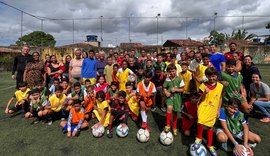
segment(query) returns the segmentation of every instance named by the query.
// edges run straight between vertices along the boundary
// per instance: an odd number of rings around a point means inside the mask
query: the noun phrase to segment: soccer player
[[[104,73],[106,81],[108,84],[112,84],[110,83],[114,80],[112,80],[112,75],[111,74],[113,71],[113,61],[112,57],[108,57],[107,60],[107,64],[104,69]]]
[[[67,136],[70,137],[74,137],[78,136],[81,129],[85,129],[89,127],[89,123],[84,120],[84,115],[85,117],[84,110],[81,105],[81,101],[78,99],[75,100],[73,100],[72,107],[69,114],[68,121],[62,121],[60,122],[60,126],[62,127],[64,132],[67,132]]]
[[[65,109],[67,111],[69,111],[72,107],[73,100],[79,99],[79,100],[83,101],[84,99],[84,92],[81,86],[80,82],[75,82],[73,85],[74,91],[70,93],[67,97],[68,101],[68,104]]]
[[[108,100],[110,104],[110,99],[111,100],[113,100],[117,98],[117,95],[119,91],[118,88],[118,83],[114,81],[112,82],[111,83],[110,88],[109,88],[107,93],[106,94],[106,100]]]
[[[188,65],[187,63],[183,63],[181,64],[182,72],[179,73],[180,78],[184,81],[185,86],[184,87],[184,92],[183,92],[185,100],[186,99],[190,97],[188,97],[190,93],[190,86],[192,78],[192,74],[188,69]]]
[[[87,90],[87,95],[85,97],[83,102],[82,103],[83,109],[84,107],[85,120],[89,121],[90,120],[92,116],[91,116],[93,109],[94,101],[96,100],[95,97],[94,90],[94,86],[89,86],[85,89]]]
[[[111,114],[107,131],[107,136],[108,138],[112,138],[113,136],[113,130],[112,132],[113,123],[115,120],[119,120],[120,122],[126,124],[127,126],[127,121],[129,113],[129,108],[126,99],[126,92],[124,91],[119,91],[117,99],[111,101],[111,105],[110,112]]]
[[[105,94],[103,91],[100,91],[96,93],[96,101],[93,107],[94,108],[93,112],[95,116],[99,122],[99,125],[104,125],[102,126],[107,127],[109,123],[110,116],[111,112],[110,114],[110,108],[109,104],[107,100],[105,100],[106,95]]]
[[[128,79],[127,79],[129,75],[131,75],[135,76],[133,71],[131,71],[128,67],[127,69],[128,63],[126,60],[123,60],[122,63],[122,68],[119,69],[116,76],[118,77],[119,81],[119,89],[120,91],[123,90],[125,91],[126,89],[125,90],[125,85]]]
[[[129,112],[131,117],[133,121],[137,121],[138,119],[140,107],[137,100],[136,95],[136,91],[134,90],[133,92],[133,84],[134,86],[133,82],[127,82],[126,85],[126,100],[128,104],[129,110],[130,110]]]
[[[207,76],[208,80],[207,82],[201,84],[199,88],[200,100],[198,108],[198,114],[197,112],[198,117],[197,128],[197,137],[194,144],[197,150],[200,146],[202,142],[202,136],[204,128],[206,127],[207,129],[208,140],[207,145],[212,155],[215,156],[217,155],[216,151],[212,145],[213,135],[213,129],[212,129],[216,121],[216,118],[220,117],[219,116],[220,109],[222,102],[222,97],[221,97],[223,86],[221,83],[217,82],[218,74],[217,70],[213,67],[208,67],[205,72],[206,76]]]
[[[147,125],[147,116],[146,112],[150,109],[153,103],[153,99],[156,92],[155,84],[150,81],[152,77],[152,76],[151,72],[144,72],[144,77],[142,81],[138,83],[136,92],[139,98],[139,103],[141,112],[142,124],[141,128],[149,130],[149,128]]]
[[[177,113],[180,112],[181,112],[182,98],[182,94],[181,94],[184,90],[184,86],[185,86],[184,82],[181,78],[177,76],[177,69],[174,63],[172,63],[167,66],[167,71],[169,74],[169,76],[165,81],[163,85],[163,91],[167,98],[166,99],[167,108],[166,119],[166,125],[164,129],[164,130],[167,134],[170,130],[171,132],[171,118],[173,114],[173,126],[172,131],[173,129],[173,135],[177,136]]]
[[[243,152],[241,146],[239,146],[238,142],[234,139],[236,138],[243,141],[243,144],[247,150],[252,153],[249,155],[253,155],[253,153],[248,143],[248,141],[250,141],[254,143],[260,143],[261,139],[258,135],[254,133],[249,131],[248,125],[244,117],[243,113],[238,110],[241,106],[241,101],[236,98],[230,98],[226,107],[220,109],[220,115],[219,120],[221,124],[221,129],[217,129],[217,140],[222,143],[222,147],[225,151],[229,150],[227,148],[227,140],[229,139],[234,145],[236,149],[236,154],[237,152],[240,156]]]

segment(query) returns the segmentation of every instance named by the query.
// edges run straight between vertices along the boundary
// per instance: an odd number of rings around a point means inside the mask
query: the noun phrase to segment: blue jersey
[[[210,58],[211,62],[218,72],[220,75],[221,71],[221,64],[222,62],[226,62],[226,60],[223,54],[218,52],[214,54],[210,54]]]
[[[96,78],[97,74],[97,60],[88,58],[85,58],[83,61],[82,65],[81,76],[83,78]]]

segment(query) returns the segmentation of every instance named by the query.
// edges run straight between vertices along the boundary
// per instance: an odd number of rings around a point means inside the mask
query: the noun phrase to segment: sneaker
[[[52,125],[53,121],[51,119],[48,123],[49,126]]]
[[[176,136],[177,136],[178,132],[177,129],[173,129],[173,135]]]
[[[228,151],[228,146],[226,141],[225,143],[221,143],[221,149],[226,152]]]
[[[107,130],[107,136],[108,138],[112,138],[113,136],[112,130]]]
[[[166,133],[170,132],[170,126],[165,126],[164,130]]]
[[[145,122],[143,122],[141,127],[142,129],[146,129],[147,127],[147,123]]]
[[[155,112],[157,108],[156,106],[153,106],[151,109],[152,112]]]
[[[164,114],[167,110],[166,107],[161,107],[161,110]]]
[[[255,143],[249,143],[249,145],[251,148],[255,148],[257,144]]]
[[[199,149],[201,144],[202,144],[202,140],[198,138],[197,137],[194,143],[194,147],[195,149]]]
[[[211,155],[214,156],[218,156],[217,152],[216,151],[214,146],[209,146],[211,147],[208,147]]]

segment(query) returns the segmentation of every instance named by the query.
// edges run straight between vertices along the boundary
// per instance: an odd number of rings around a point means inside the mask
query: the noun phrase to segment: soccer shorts
[[[181,127],[183,130],[184,131],[190,130],[191,128],[195,123],[196,119],[190,120],[188,118],[184,117],[182,119],[182,123]]]
[[[83,82],[84,85],[85,80],[89,79],[91,84],[89,85],[95,85],[96,83],[96,79],[94,78],[82,78]]]
[[[243,140],[243,136],[244,134],[242,130],[240,133],[236,134],[232,134],[233,137],[238,139]],[[221,132],[225,133],[224,132],[222,129],[218,128],[216,131],[216,135],[217,134]]]
[[[77,124],[71,124],[71,132],[75,131],[74,130],[77,126]],[[68,131],[68,124],[66,124],[64,128],[65,131]]]

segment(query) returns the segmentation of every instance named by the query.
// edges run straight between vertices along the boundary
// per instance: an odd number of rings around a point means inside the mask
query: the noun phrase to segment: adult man
[[[226,60],[230,60],[234,59],[233,54],[234,52],[238,53],[238,55],[241,61],[243,60],[243,53],[241,51],[237,51],[237,44],[233,42],[232,41],[229,45],[230,51],[225,53],[224,55],[226,59]]]
[[[191,62],[188,68],[189,68],[190,71],[195,72],[197,67],[201,64],[202,64],[202,57],[200,52],[196,52],[194,58]]]
[[[15,80],[16,78],[16,87],[18,90],[18,84],[22,82],[23,82],[23,76],[26,64],[32,60],[33,59],[32,55],[29,54],[30,48],[29,46],[25,45],[23,46],[21,52],[22,50],[21,54],[17,55],[14,59],[13,67],[12,71],[12,75],[11,78]],[[17,72],[16,75],[15,77],[15,72]]]
[[[135,58],[134,57],[130,57],[128,60],[128,68],[134,72],[135,73],[137,73],[138,65],[138,64],[139,63],[135,62]]]
[[[97,72],[98,76],[103,74],[104,73],[104,69],[107,64],[107,60],[105,59],[105,55],[104,51],[100,51],[99,54],[99,60],[97,60]]]
[[[211,45],[210,48],[210,52],[211,52],[210,56],[210,60],[211,62],[218,72],[219,76],[220,76],[222,71],[225,71],[225,67],[226,65],[225,60],[226,62],[224,55],[221,53],[216,51],[216,47],[215,45]]]
[[[97,71],[97,60],[94,59],[94,56],[95,54],[93,50],[90,50],[89,53],[89,58],[86,58],[83,60],[81,73],[81,77],[83,81],[83,84],[87,78],[88,79],[89,79],[91,83],[91,85],[94,85],[96,83]]]

